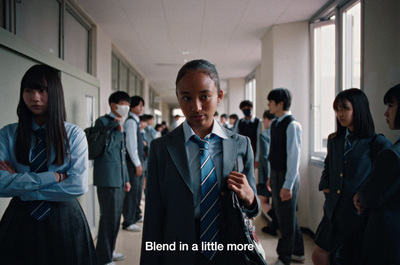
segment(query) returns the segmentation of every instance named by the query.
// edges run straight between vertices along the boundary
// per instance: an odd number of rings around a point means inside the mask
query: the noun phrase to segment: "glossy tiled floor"
[[[117,252],[121,252],[126,255],[126,259],[122,261],[116,262],[117,265],[139,265],[140,255],[141,242],[142,232],[131,232],[123,230],[120,230],[118,237],[116,249]],[[254,225],[256,226],[256,232],[263,247],[266,253],[266,259],[268,264],[272,264],[276,261],[277,257],[275,249],[276,249],[277,243],[278,238],[269,235],[261,232],[261,228],[267,223],[264,219],[260,214],[254,221]],[[293,262],[292,264],[299,264],[312,265],[311,259],[311,255],[314,244],[312,239],[307,235],[303,235],[304,239],[305,249],[305,255],[306,259],[305,263],[297,263]],[[142,226],[142,223],[138,223],[139,226]]]

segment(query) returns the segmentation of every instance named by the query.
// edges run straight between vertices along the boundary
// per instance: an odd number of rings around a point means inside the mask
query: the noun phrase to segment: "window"
[[[312,117],[311,154],[313,161],[323,161],[327,151],[327,136],[336,130],[336,119],[332,105],[336,94],[340,91],[354,87],[361,88],[361,6],[360,1],[347,1],[343,6],[343,1],[337,0],[311,20],[310,29],[312,65],[311,90],[312,99],[311,112]]]
[[[245,95],[246,99],[252,102],[253,104],[253,112],[255,112],[256,108],[256,102],[255,98],[256,94],[256,81],[255,74],[253,73],[246,78],[246,86]],[[257,113],[253,113],[254,117],[256,114]]]
[[[313,149],[316,154],[323,156],[327,150],[327,138],[330,133],[334,131],[335,127],[335,116],[332,110],[332,103],[335,96],[335,71],[336,67],[335,56],[335,26],[334,21],[330,20],[329,21],[317,23],[312,26],[312,34],[313,38],[312,47],[313,82],[312,98],[313,100],[311,109],[314,117],[313,132]]]
[[[33,1],[18,1],[15,5],[15,21],[16,27],[15,34],[56,56],[61,57],[59,46],[60,48],[60,16],[61,6],[59,2],[55,0],[35,0]]]
[[[357,88],[361,88],[361,19],[360,15],[361,11],[361,3],[359,2],[349,7],[345,8],[342,14],[342,19],[343,23],[342,28],[342,49],[343,53],[342,64],[342,76],[343,80],[342,89]]]
[[[90,45],[91,32],[90,27],[79,15],[79,14],[72,9],[68,8],[66,14],[65,19],[64,56],[64,60],[68,62],[82,70],[86,72],[90,72],[90,66],[89,62],[90,54]]]
[[[2,1],[0,0],[0,28],[6,28],[6,24],[5,7],[5,1]]]
[[[120,56],[113,52],[112,57],[112,82],[111,86],[113,91],[123,91],[127,93],[132,96],[134,95],[143,96],[143,80],[133,69],[126,61],[122,60]]]
[[[88,73],[91,73],[91,57],[92,35],[92,27],[88,20],[84,18],[82,14],[75,9],[69,0],[31,0],[27,1],[15,0],[9,0],[7,1],[0,1],[0,26],[13,33],[43,50],[59,58]]]

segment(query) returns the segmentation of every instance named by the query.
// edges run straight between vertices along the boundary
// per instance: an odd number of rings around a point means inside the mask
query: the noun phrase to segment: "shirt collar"
[[[110,112],[109,116],[113,118],[114,120],[116,117],[116,115],[112,112]]]
[[[249,122],[254,123],[256,117],[253,115],[252,116],[250,120],[246,120],[244,117],[243,120],[248,123],[251,123]]]
[[[225,139],[229,139],[219,123],[214,119],[213,126],[211,133],[209,135],[213,134],[218,136],[220,138]],[[192,129],[188,123],[186,119],[183,123],[183,127],[184,133],[185,143],[187,143],[193,135],[195,135],[194,131]]]
[[[133,117],[135,121],[139,122],[140,120],[138,116],[139,115],[134,114],[136,113],[130,112],[130,116],[132,116]]]
[[[288,112],[281,116],[282,117],[277,118],[277,122],[279,123],[280,122],[285,118],[290,115],[291,115],[291,111],[288,111]]]
[[[350,134],[350,133],[347,127],[346,129],[345,138],[347,138]]]
[[[35,121],[36,120],[32,119],[32,127],[33,131],[35,131],[39,129],[40,128],[44,128],[45,130],[46,126],[45,123],[43,126],[39,126]]]

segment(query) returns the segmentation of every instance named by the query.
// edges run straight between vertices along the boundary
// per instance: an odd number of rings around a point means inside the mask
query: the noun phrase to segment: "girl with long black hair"
[[[84,214],[76,198],[88,191],[88,163],[87,142],[84,132],[77,126],[66,122],[66,115],[63,91],[58,72],[54,69],[45,65],[34,65],[24,75],[21,82],[19,103],[17,109],[18,123],[9,124],[0,130],[0,197],[13,197],[0,222],[0,264],[58,264],[73,265],[79,264],[86,265],[97,264],[97,260],[90,231]]]
[[[336,96],[333,105],[337,118],[337,131],[328,137],[328,150],[323,171],[319,185],[319,190],[324,192],[326,199],[324,205],[324,215],[317,230],[315,240],[315,245],[312,256],[313,263],[316,265],[326,265],[331,264],[330,260],[339,248],[343,248],[343,245],[356,227],[360,216],[354,206],[352,201],[353,197],[361,186],[371,173],[374,158],[382,150],[390,146],[391,142],[382,135],[376,134],[373,120],[370,111],[368,100],[364,92],[359,89],[353,88],[341,92]]]

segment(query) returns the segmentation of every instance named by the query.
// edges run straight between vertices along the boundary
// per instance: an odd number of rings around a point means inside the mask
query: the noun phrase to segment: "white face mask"
[[[128,105],[121,105],[117,104],[117,109],[115,110],[117,114],[121,116],[122,117],[126,116],[128,113],[130,109],[130,106]]]

